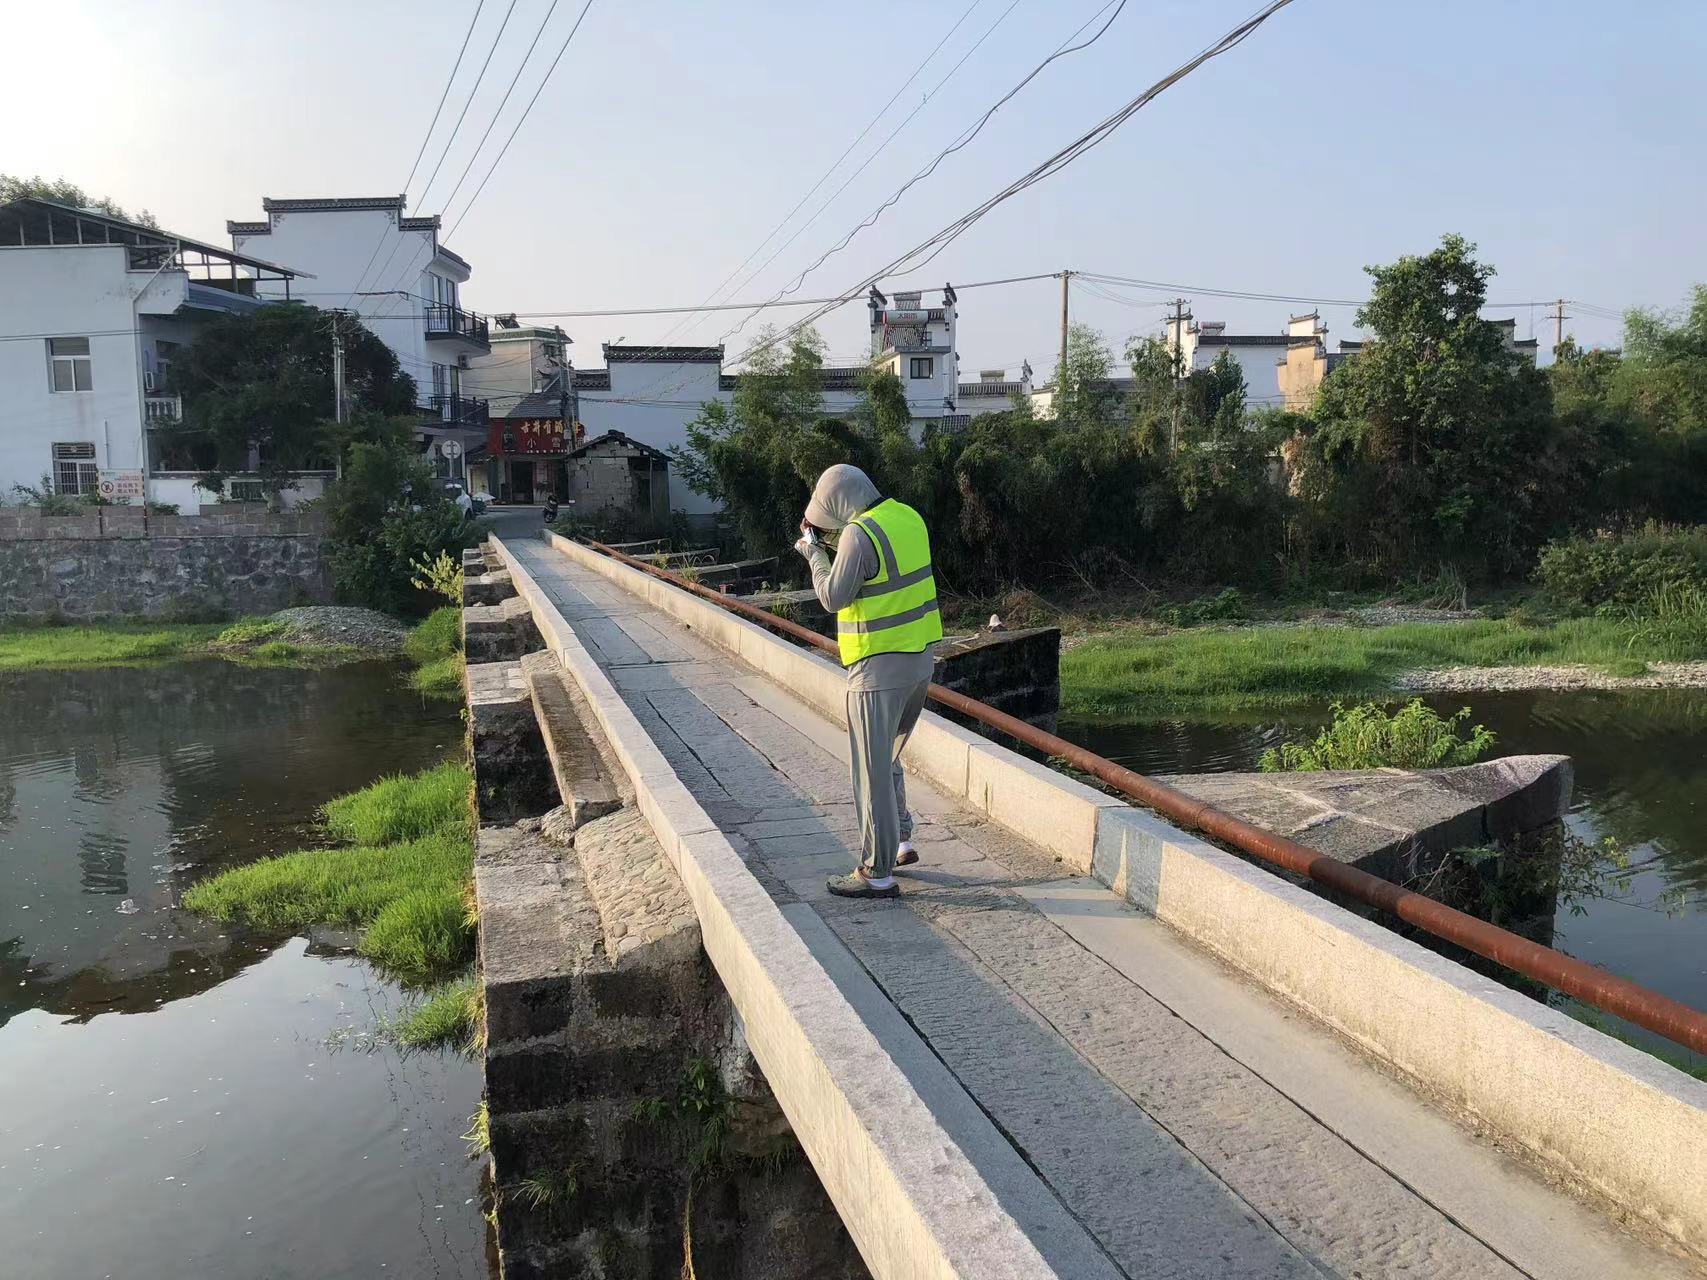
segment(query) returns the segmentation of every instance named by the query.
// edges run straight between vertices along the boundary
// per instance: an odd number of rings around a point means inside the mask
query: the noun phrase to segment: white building
[[[1179,319],[1170,316],[1165,322],[1167,348],[1171,354],[1183,352],[1182,366],[1186,373],[1209,368],[1223,351],[1228,352],[1239,366],[1244,377],[1247,407],[1254,409],[1279,405],[1285,401],[1280,370],[1286,363],[1288,350],[1294,346],[1313,350],[1317,340],[1313,331],[1304,331],[1299,324],[1289,325],[1289,331],[1271,334],[1228,334],[1223,321],[1195,322],[1189,312]]]
[[[1031,400],[1034,395],[1031,365],[1027,361],[1021,366],[1019,379],[1010,379],[1005,368],[980,370],[977,382],[958,384],[956,407],[960,414],[970,418],[1013,409],[1016,399]]]
[[[440,217],[406,217],[404,196],[309,199],[262,198],[264,221],[226,223],[235,249],[290,261],[316,277],[310,303],[357,312],[365,326],[390,347],[416,384],[427,439],[454,434],[468,447],[484,440],[488,405],[482,396],[464,394],[464,370],[491,351],[487,319],[462,308],[460,290],[470,277],[470,264],[439,241]]]
[[[113,499],[175,503],[187,514],[221,496],[198,488],[194,466],[172,456],[150,427],[177,422],[182,406],[162,390],[172,356],[193,340],[198,322],[219,314],[243,314],[265,304],[263,294],[287,295],[304,272],[97,212],[27,197],[0,205],[0,492],[10,496],[13,485],[37,486],[45,474],[55,491],[72,496],[105,490]],[[312,475],[288,496],[296,501],[319,494],[324,480]],[[231,480],[226,497],[252,497],[254,481]]]

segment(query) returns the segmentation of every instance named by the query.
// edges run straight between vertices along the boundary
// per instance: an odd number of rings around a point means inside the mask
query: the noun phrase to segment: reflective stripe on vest
[[[930,557],[929,537],[923,521],[913,509],[897,501],[888,499],[850,522],[866,534],[876,551],[879,564],[878,573],[864,584],[853,602],[838,613],[838,634],[841,659],[845,666],[882,652],[922,652],[943,636]]]

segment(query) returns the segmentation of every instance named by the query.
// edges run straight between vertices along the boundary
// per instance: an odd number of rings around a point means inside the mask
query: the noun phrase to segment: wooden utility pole
[[[1069,298],[1070,278],[1074,273],[1070,270],[1064,269],[1060,274],[1062,287],[1061,298],[1060,342],[1059,362],[1055,380],[1057,398],[1061,394],[1064,384],[1067,362],[1069,323]]]
[[[1563,322],[1570,317],[1566,316],[1563,310],[1567,300],[1561,299],[1556,300],[1553,305],[1553,317],[1555,321],[1555,342],[1554,347],[1555,353],[1563,341]]]

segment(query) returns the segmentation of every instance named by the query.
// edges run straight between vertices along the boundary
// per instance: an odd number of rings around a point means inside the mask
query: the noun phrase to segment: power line
[[[716,309],[708,306],[746,267],[801,209],[866,137],[902,94],[918,77],[930,62],[983,0],[972,0],[972,2],[891,97],[813,185],[734,270],[707,295],[699,310]],[[681,326],[681,321],[665,334],[665,343]]]
[[[405,198],[437,123],[484,5],[484,0],[478,0],[474,14],[469,25],[436,109],[402,189]],[[346,307],[356,294],[384,243],[385,236],[383,228],[376,238],[373,250],[345,300]]]
[[[441,209],[448,210],[473,167],[481,150],[490,136],[533,54],[560,0],[552,0],[526,52],[483,133],[473,149],[463,172],[447,197],[442,201]]]
[[[569,46],[591,6],[592,0],[587,0],[581,12],[524,112],[490,168],[451,229],[451,235],[459,227],[477,200],[531,112],[545,86],[549,81],[563,55]]]
[[[1263,9],[1080,136],[973,209],[854,286],[841,296],[850,298],[864,292],[876,280],[905,268],[922,268],[975,223],[1000,204],[1059,171],[1109,137],[1146,104],[1206,62],[1238,46],[1275,13],[1290,4],[1292,0],[1272,0]],[[827,312],[817,309],[789,329],[753,345],[736,363],[742,363],[766,349],[788,339]]]
[[[511,0],[480,69],[430,176],[421,190],[418,203],[424,207],[427,196],[451,149],[494,56],[518,0]],[[374,278],[375,283],[383,279],[403,240],[401,234]],[[365,279],[365,272],[363,278],[359,278],[356,286],[359,291]]]

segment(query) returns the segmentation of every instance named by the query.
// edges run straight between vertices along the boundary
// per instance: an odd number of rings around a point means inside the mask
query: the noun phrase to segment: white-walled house
[[[156,428],[178,421],[181,405],[164,390],[170,360],[194,339],[198,322],[222,314],[244,314],[268,303],[258,294],[264,289],[286,295],[303,272],[141,224],[32,197],[0,204],[0,492],[10,497],[14,485],[36,486],[46,474],[54,491],[72,496],[104,491],[114,500],[171,502],[188,514],[221,497],[198,487],[194,470],[177,469]],[[287,497],[297,500],[316,495],[324,484],[312,475]],[[226,497],[252,497],[241,477],[231,481]]]
[[[958,384],[957,410],[968,419],[986,414],[1011,410],[1016,400],[1033,400],[1032,370],[1029,362],[1024,362],[1018,379],[1009,379],[1006,369],[980,369],[977,382]]]
[[[1313,332],[1303,332],[1298,325],[1289,325],[1289,331],[1271,334],[1227,334],[1225,321],[1195,322],[1189,312],[1179,320],[1169,317],[1165,322],[1167,348],[1171,353],[1184,351],[1182,363],[1186,373],[1208,368],[1225,350],[1239,366],[1245,380],[1247,408],[1253,409],[1282,405],[1285,401],[1280,370],[1287,362],[1289,348],[1313,349],[1317,341]]]
[[[396,355],[404,372],[414,378],[426,438],[453,434],[469,447],[484,440],[488,407],[485,397],[464,393],[465,370],[491,350],[488,319],[462,308],[461,289],[471,276],[471,265],[439,240],[440,217],[405,217],[405,197],[262,198],[264,220],[227,222],[234,249],[289,261],[315,277],[311,292],[294,294],[318,306],[353,311]]]

